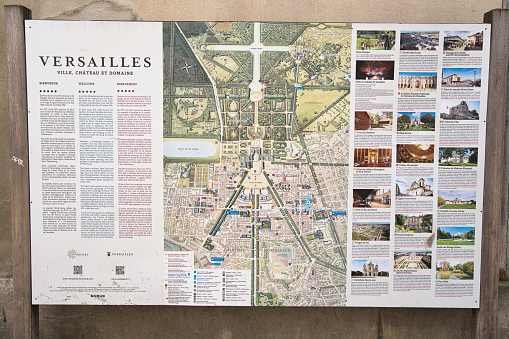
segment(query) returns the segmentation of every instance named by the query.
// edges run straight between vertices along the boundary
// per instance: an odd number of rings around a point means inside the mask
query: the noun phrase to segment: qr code
[[[80,264],[80,266],[73,266],[73,271],[75,275],[77,274],[81,274],[79,275],[83,274],[83,268]]]
[[[125,271],[125,266],[116,266],[116,275],[124,275]]]

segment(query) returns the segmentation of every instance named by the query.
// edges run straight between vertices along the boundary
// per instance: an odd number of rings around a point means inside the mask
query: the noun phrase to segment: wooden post
[[[497,9],[485,14],[484,21],[492,24],[487,116],[486,150],[483,211],[483,235],[482,233],[480,308],[473,311],[473,338],[496,338],[497,328],[498,287],[501,268],[506,265],[501,261],[506,257],[501,252],[505,239],[501,239],[503,229],[508,226],[501,221],[508,219],[502,214],[507,213],[507,191],[505,170],[506,136],[506,128],[508,113],[508,90],[509,44],[509,10]]]
[[[500,236],[500,269],[500,280],[509,280],[509,267],[508,248],[509,232],[508,227],[502,227],[502,232]],[[507,151],[509,148],[509,126],[506,126],[506,130],[505,147],[506,151],[505,158],[505,168],[509,168],[509,152]],[[506,202],[503,207],[505,209],[502,213],[501,224],[509,226],[509,206]],[[506,174],[504,186],[507,190],[509,196],[509,175]],[[509,0],[504,0],[502,8],[507,10],[509,7]],[[509,91],[508,87],[507,90]],[[508,93],[509,98],[509,92]]]
[[[31,19],[31,11],[23,6],[10,5],[4,6],[5,16],[5,26],[7,61],[8,101],[10,129],[11,171],[10,175],[11,187],[11,207],[13,262],[13,314],[14,338],[38,338],[38,306],[33,306],[31,299],[31,262],[30,239],[30,218],[28,144],[28,130],[25,45],[24,20]]]

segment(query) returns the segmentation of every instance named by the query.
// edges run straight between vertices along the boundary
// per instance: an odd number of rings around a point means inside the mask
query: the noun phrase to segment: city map
[[[251,272],[251,304],[277,306],[338,306],[346,303],[346,251],[349,147],[351,24],[216,22],[164,22],[164,123],[163,127],[165,235],[164,251],[193,251],[195,269],[247,270]]]

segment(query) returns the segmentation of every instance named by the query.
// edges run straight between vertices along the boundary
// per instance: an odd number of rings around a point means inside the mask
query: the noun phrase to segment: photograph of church
[[[442,100],[440,118],[447,120],[479,120],[480,105],[480,101],[451,100]]]
[[[455,88],[458,87],[481,87],[481,82],[482,68],[442,68],[442,87],[446,88],[449,87]]]
[[[419,196],[426,196],[433,197],[433,178],[421,178],[417,180],[416,178],[398,178],[396,181],[396,196],[403,196],[401,197],[410,196],[414,197]]]
[[[367,277],[389,277],[389,260],[352,260],[351,270],[351,274],[352,278]]]
[[[411,91],[432,92],[436,91],[437,87],[437,73],[433,72],[428,73],[426,72],[400,72],[398,79],[398,91]]]

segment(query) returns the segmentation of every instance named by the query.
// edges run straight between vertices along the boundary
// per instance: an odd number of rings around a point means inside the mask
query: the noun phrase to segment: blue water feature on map
[[[217,148],[214,142],[205,140],[171,140],[163,143],[163,155],[173,158],[205,158],[213,156],[216,152]]]

